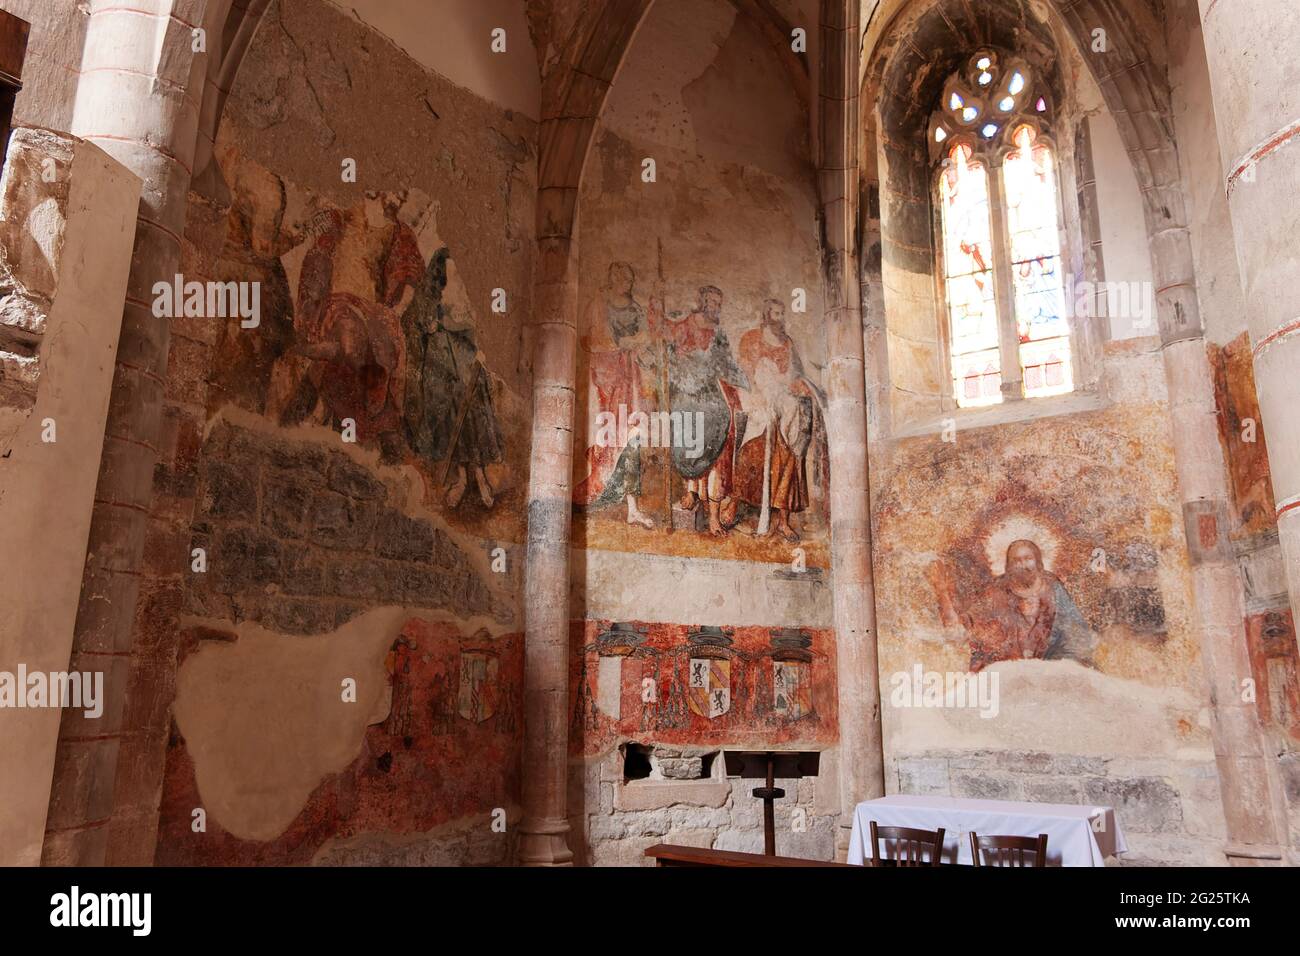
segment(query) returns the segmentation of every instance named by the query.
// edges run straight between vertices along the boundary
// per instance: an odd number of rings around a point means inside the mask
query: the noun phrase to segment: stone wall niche
[[[139,179],[93,144],[44,130],[18,129],[13,135],[0,189],[0,523],[0,672],[16,674],[21,664],[30,673],[68,670],[112,381],[141,187]],[[39,864],[61,711],[48,707],[0,709],[0,794],[0,865]],[[122,686],[105,675],[103,687]]]

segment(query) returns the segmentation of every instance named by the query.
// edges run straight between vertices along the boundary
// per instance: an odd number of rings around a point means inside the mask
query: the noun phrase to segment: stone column
[[[1174,458],[1190,564],[1195,615],[1191,623],[1197,637],[1209,691],[1212,735],[1229,844],[1223,850],[1231,862],[1280,859],[1279,835],[1286,832],[1278,781],[1254,704],[1242,700],[1241,681],[1252,674],[1245,639],[1243,584],[1229,538],[1231,528],[1227,466],[1218,433],[1213,379],[1207,353],[1177,146],[1173,138],[1166,77],[1153,72],[1152,58],[1132,22],[1101,0],[1055,0],[1090,63],[1128,149],[1142,194],[1154,275],[1157,316],[1167,384]],[[1093,29],[1103,27],[1110,41],[1104,52],[1089,54]]]
[[[1192,623],[1198,639],[1211,702],[1211,726],[1228,838],[1224,851],[1230,862],[1280,859],[1279,834],[1285,833],[1273,756],[1269,752],[1255,704],[1243,698],[1241,682],[1252,674],[1245,632],[1245,609],[1242,576],[1229,537],[1232,528],[1227,466],[1219,435],[1213,374],[1207,352],[1190,236],[1176,152],[1149,151],[1147,165],[1139,167],[1152,245],[1157,314],[1167,386],[1175,464],[1197,616]],[[1155,117],[1133,112],[1120,118],[1121,129],[1153,123]]]
[[[577,343],[576,209],[582,172],[603,103],[629,45],[652,0],[623,0],[615,4],[594,4],[582,11],[569,33],[560,58],[544,76],[539,144],[539,184],[536,215],[538,248],[532,321],[533,411],[525,581],[525,732],[523,762],[523,819],[520,825],[519,862],[526,865],[572,865],[573,855],[567,844],[569,562],[570,558],[571,494]]]
[[[189,453],[201,444],[206,420],[205,403],[218,324],[202,317],[172,322],[158,459],[154,471],[154,494],[142,563],[130,663],[105,866],[151,866],[156,852],[158,818],[175,688],[176,658],[185,583],[190,575],[190,541],[199,462]],[[233,0],[220,39],[209,35],[207,65],[184,237],[188,246],[183,255],[187,279],[205,281],[215,278],[211,270],[225,240],[230,195],[212,151],[227,97],[269,0]]]
[[[138,573],[150,511],[169,341],[168,319],[152,315],[152,286],[177,272],[193,162],[206,55],[194,52],[194,29],[207,26],[210,39],[217,35],[204,16],[224,3],[205,0],[138,0],[127,6],[113,0],[92,0],[71,132],[102,148],[144,181],[95,501],[70,668],[105,672],[104,715],[93,723],[65,711],[55,765],[43,859],[46,864],[98,865],[104,863],[139,585]]]
[[[840,810],[837,856],[846,854],[853,809],[859,801],[884,795],[884,781],[870,522],[865,365],[856,238],[858,175],[859,4],[854,0],[823,0],[821,7],[821,69],[819,107],[822,158],[819,177],[825,263],[826,319],[829,367],[827,428],[830,442],[830,496],[833,605],[838,671]]]
[[[1300,12],[1292,0],[1199,0],[1221,152],[1254,358],[1254,370],[1263,425],[1267,438],[1277,520],[1293,618],[1300,623],[1300,257],[1294,245],[1300,230],[1300,104],[1294,94],[1300,85]]]
[[[568,640],[572,454],[575,405],[577,287],[570,237],[564,234],[539,236],[539,271],[535,286],[533,417],[525,578],[525,728],[523,766],[523,811],[518,861],[526,865],[568,865],[574,857],[565,840],[569,829],[566,813],[568,758]],[[538,202],[547,202],[546,189]]]

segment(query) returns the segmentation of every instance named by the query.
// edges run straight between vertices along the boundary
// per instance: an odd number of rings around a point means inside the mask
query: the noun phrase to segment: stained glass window
[[[931,123],[930,154],[943,164],[938,187],[941,216],[944,279],[954,393],[959,407],[995,404],[1003,400],[1004,369],[1017,363],[1024,398],[1066,393],[1074,388],[1069,320],[1066,314],[1055,154],[1043,130],[1050,121],[1049,103],[1026,63],[989,50],[979,52],[948,82]],[[988,110],[988,119],[975,123]]]
[[[984,164],[972,161],[972,149],[964,144],[952,148],[949,165],[940,179],[944,241],[945,288],[949,314],[954,386],[960,405],[983,405],[1000,401],[999,333],[994,284],[988,173]]]
[[[1050,147],[1040,142],[1031,126],[1020,126],[1013,137],[1016,147],[1003,161],[1003,190],[1009,238],[1015,317],[1026,398],[1072,391],[1069,330],[1065,307],[1056,195],[1057,191],[1054,155]]]

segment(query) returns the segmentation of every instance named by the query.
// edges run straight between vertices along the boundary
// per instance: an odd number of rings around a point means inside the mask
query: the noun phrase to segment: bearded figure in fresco
[[[970,670],[976,672],[995,661],[1025,659],[1071,659],[1090,665],[1096,641],[1094,634],[1059,578],[1044,569],[1041,551],[1033,541],[1017,540],[1008,545],[1005,572],[967,604],[960,602],[949,568],[939,560],[930,567],[929,577],[939,599],[942,621],[948,627],[963,626],[970,644]]]
[[[635,274],[628,262],[614,262],[609,266],[607,282],[601,296],[590,303],[584,315],[586,332],[579,342],[586,354],[589,372],[588,419],[594,422],[603,414],[618,419],[642,411],[643,369],[653,369],[652,345],[646,311],[634,296]],[[626,502],[626,522],[651,529],[655,522],[640,510],[643,464],[640,432],[632,428],[623,447],[589,440],[586,451],[587,473],[574,489],[573,502],[595,511]]]
[[[746,332],[740,340],[740,365],[752,386],[746,398],[746,431],[740,447],[734,478],[734,496],[759,512],[757,533],[776,534],[793,543],[801,538],[790,522],[790,516],[806,509],[810,503],[807,458],[822,397],[816,386],[806,377],[800,357],[784,325],[784,304],[771,298],[764,303],[761,325]]]
[[[435,252],[412,300],[400,318],[407,356],[403,418],[410,446],[418,455],[432,462],[443,462],[443,484],[454,470],[455,477],[444,498],[447,506],[454,509],[461,502],[472,474],[482,506],[491,509],[496,500],[485,468],[503,459],[503,441],[493,400],[490,375],[483,355],[476,345],[474,318],[455,274],[455,265],[445,247]]]
[[[359,441],[377,441],[386,462],[400,461],[402,449],[401,417],[398,398],[405,357],[398,316],[406,309],[425,270],[414,232],[396,217],[402,200],[392,193],[368,193],[364,202],[346,211],[329,210],[318,215],[311,228],[314,237],[302,265],[295,322],[296,351],[311,363],[281,418],[286,425],[302,421],[321,403],[329,423],[336,426],[347,418],[355,420]]]
[[[707,508],[709,532],[716,536],[724,536],[735,521],[736,503],[732,494],[736,440],[735,418],[741,407],[740,391],[749,387],[748,379],[736,363],[721,323],[723,292],[713,285],[700,288],[697,307],[680,321],[654,313],[669,354],[669,396],[672,412],[703,423],[702,449],[676,442],[671,450],[673,468],[685,481],[686,489],[678,507],[693,512],[704,503]]]

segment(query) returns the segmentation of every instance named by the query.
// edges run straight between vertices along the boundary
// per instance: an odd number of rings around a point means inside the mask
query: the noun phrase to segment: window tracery
[[[1050,136],[1051,109],[1047,91],[1038,89],[1035,73],[1023,60],[982,49],[948,80],[929,127],[930,156],[939,169],[936,192],[942,238],[939,244],[950,363],[955,398],[960,407],[989,405],[1010,399],[1042,397],[1073,391],[1074,381],[1069,319],[1066,311],[1056,151]]]

